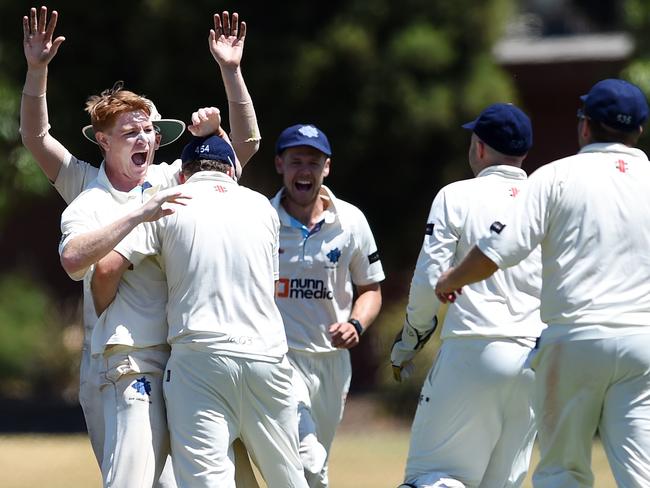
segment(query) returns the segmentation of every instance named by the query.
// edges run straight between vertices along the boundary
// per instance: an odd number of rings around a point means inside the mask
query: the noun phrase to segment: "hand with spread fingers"
[[[163,217],[173,214],[175,212],[174,208],[169,206],[163,207],[164,204],[168,203],[186,206],[185,200],[191,199],[191,197],[173,188],[165,190],[159,192],[143,205],[138,211],[141,222],[152,222],[158,220]]]
[[[230,15],[228,11],[224,11],[221,15],[214,13],[214,29],[210,29],[209,42],[210,50],[217,63],[221,66],[231,66],[235,67],[240,65],[243,53],[245,36],[246,36],[246,23],[239,20],[239,14],[235,12]]]
[[[49,21],[47,7],[43,6],[38,13],[36,8],[31,8],[28,16],[23,16],[23,44],[25,57],[29,68],[41,68],[46,67],[56,54],[60,46],[66,38],[62,36],[57,37],[53,40],[54,31],[57,23],[58,15],[57,11],[52,11]]]

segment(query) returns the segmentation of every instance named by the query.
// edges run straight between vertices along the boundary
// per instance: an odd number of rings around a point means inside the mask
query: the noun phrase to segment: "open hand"
[[[217,63],[221,66],[237,67],[241,64],[246,33],[246,22],[239,22],[239,15],[234,11],[231,18],[228,11],[224,11],[221,15],[214,13],[214,29],[210,29],[209,42],[210,50]]]
[[[157,193],[140,208],[140,216],[141,222],[152,222],[158,220],[163,217],[174,213],[175,209],[171,207],[162,207],[166,203],[171,203],[177,205],[181,205],[185,206],[187,204],[182,200],[187,200],[192,198],[191,196],[183,194],[182,192],[176,189],[168,189]]]
[[[47,18],[47,7],[42,6],[38,15],[36,8],[31,8],[28,16],[23,17],[23,37],[24,53],[29,68],[39,68],[46,67],[56,54],[65,37],[60,36],[53,40],[54,31],[57,23],[58,15],[57,11],[52,11],[49,22]]]

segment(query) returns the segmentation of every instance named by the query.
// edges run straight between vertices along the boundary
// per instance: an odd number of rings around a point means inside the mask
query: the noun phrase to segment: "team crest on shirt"
[[[326,255],[330,262],[334,264],[338,263],[342,253],[341,252],[338,248],[338,247],[329,251]]]
[[[151,383],[143,376],[142,378],[136,379],[134,383],[130,386],[142,395],[150,396],[151,392]]]

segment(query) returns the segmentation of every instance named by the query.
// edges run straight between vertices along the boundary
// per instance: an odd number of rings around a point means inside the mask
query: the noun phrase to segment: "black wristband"
[[[356,331],[359,338],[361,337],[364,331],[363,327],[360,322],[357,319],[351,318],[347,321],[353,325]]]

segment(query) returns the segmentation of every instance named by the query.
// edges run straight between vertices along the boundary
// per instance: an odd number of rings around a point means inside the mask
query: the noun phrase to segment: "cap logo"
[[[306,137],[313,138],[317,138],[319,134],[317,129],[315,127],[311,126],[303,126],[297,131],[301,134]]]

